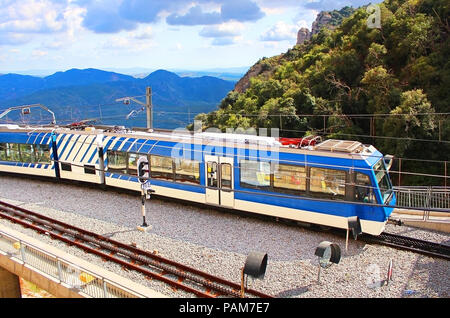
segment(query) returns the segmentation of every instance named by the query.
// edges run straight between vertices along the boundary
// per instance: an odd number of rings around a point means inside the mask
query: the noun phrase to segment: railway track
[[[241,285],[209,274],[151,253],[109,238],[50,218],[32,211],[0,201],[0,217],[4,218],[66,243],[80,248],[88,252],[99,256],[106,260],[119,264],[124,267],[140,272],[150,278],[161,281],[177,289],[181,289],[197,296],[206,298],[227,297],[241,297]],[[251,289],[245,288],[245,297],[270,298],[273,296]]]
[[[379,236],[365,235],[367,234],[361,236],[361,239],[367,242],[385,245],[395,248],[406,250],[422,254],[433,257],[444,258],[442,259],[450,260],[450,246],[448,245],[413,238],[390,233],[383,232]]]
[[[222,297],[240,297],[240,285],[206,273],[179,263],[169,260],[150,252],[141,250],[132,245],[128,245],[47,217],[31,211],[0,201],[0,217],[33,229],[41,233],[78,247],[90,253],[96,254],[106,260],[117,263],[125,267],[142,273],[150,278],[159,280],[177,289],[181,289],[200,297],[209,298]],[[380,244],[399,249],[406,250],[434,257],[450,260],[450,245],[436,243],[389,233],[383,233],[378,236],[363,234],[358,239],[369,243]],[[245,288],[246,297],[268,298],[273,297],[258,291]]]

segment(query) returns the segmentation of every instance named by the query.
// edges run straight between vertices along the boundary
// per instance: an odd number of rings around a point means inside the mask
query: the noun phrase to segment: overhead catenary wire
[[[353,118],[357,119],[360,118],[387,117],[391,117],[395,119],[402,119],[398,117],[411,116],[412,114],[403,113],[399,114],[383,113],[376,113],[374,114],[264,114],[264,117],[291,117],[328,118],[332,117]],[[344,136],[350,136],[368,138],[415,141],[427,142],[450,143],[448,140],[443,140],[425,139],[405,137],[382,136],[370,135],[352,134],[337,132],[330,132],[330,134],[336,134]],[[169,114],[178,115],[186,115],[191,116],[192,112],[184,112],[168,111],[164,110],[160,111],[153,110],[153,114],[165,115]],[[96,117],[91,116],[93,120],[101,122],[102,120],[106,120],[125,117],[127,115],[102,116],[101,111],[100,112],[100,116]],[[442,112],[438,113],[434,112],[428,112],[424,113],[418,113],[413,116],[446,116],[450,115],[450,112]],[[262,114],[253,114],[238,112],[227,112],[220,115],[238,115],[246,117],[260,117]],[[89,106],[87,105],[82,105],[90,109],[94,109],[97,107],[101,108],[103,106],[118,106],[117,102],[107,102],[109,103],[98,104]],[[284,129],[280,128],[281,131],[305,133],[306,131]],[[58,122],[73,122],[73,119],[59,119]],[[134,98],[145,97],[146,95],[131,96]],[[324,130],[323,134],[326,134]],[[82,121],[83,119],[78,120]]]
[[[323,133],[318,130],[317,133],[324,136],[328,135],[333,134],[351,137],[374,138],[379,139],[383,139],[403,141],[409,141],[430,142],[439,143],[450,144],[450,140],[445,140],[425,139],[406,137],[383,136],[375,135],[350,134],[346,133],[338,132]],[[98,121],[121,118],[125,118],[127,114],[121,114],[119,115],[87,118],[93,121]],[[169,114],[189,114],[185,113],[162,111],[152,111],[156,114],[164,115]],[[278,129],[281,131],[293,132],[304,133],[311,132],[307,130]],[[68,124],[73,122],[73,120],[65,119],[60,119],[59,122]],[[27,124],[38,124],[47,122],[43,120],[41,121],[28,122]],[[15,121],[11,120],[5,120],[6,123],[15,123]],[[78,121],[83,121],[82,119]]]
[[[411,114],[407,113],[398,113],[392,114],[392,113],[356,114],[280,114],[254,114],[239,112],[222,112],[221,115],[240,115],[246,117],[262,117],[260,116],[269,117],[314,117],[320,118],[327,117],[335,117],[358,118],[385,117],[392,117],[419,116],[449,116],[450,112],[427,112]],[[113,106],[117,107],[117,102],[109,102],[107,103],[91,105],[81,105],[89,109],[93,109],[96,107],[109,106]],[[159,111],[159,112],[167,114],[189,115],[190,113],[192,116],[192,111],[188,112],[172,111]],[[145,95],[140,95],[138,96],[133,96],[133,98],[147,96]],[[75,106],[65,106],[61,108],[72,108]],[[218,109],[216,110],[212,110],[212,113],[220,110]],[[158,107],[156,104],[154,107]]]

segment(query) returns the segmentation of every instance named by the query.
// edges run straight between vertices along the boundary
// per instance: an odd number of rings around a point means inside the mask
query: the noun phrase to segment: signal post
[[[138,169],[138,179],[141,185],[141,210],[143,221],[142,225],[137,227],[139,231],[146,231],[152,228],[146,222],[146,209],[145,204],[147,199],[150,199],[151,193],[155,192],[151,187],[149,179],[149,169],[148,160],[146,156],[140,156],[137,163]]]

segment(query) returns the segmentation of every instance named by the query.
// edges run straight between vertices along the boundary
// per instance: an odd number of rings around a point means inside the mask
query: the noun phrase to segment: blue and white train
[[[155,194],[204,204],[260,214],[307,223],[347,229],[349,217],[359,216],[362,232],[377,235],[382,232],[395,204],[395,197],[384,156],[372,146],[353,141],[331,140],[315,143],[300,141],[295,148],[278,138],[228,134],[199,133],[195,134],[183,133],[133,131],[108,127],[88,127],[83,130],[72,129],[68,127],[23,127],[16,125],[0,125],[0,172],[31,175],[80,181],[140,191],[137,162],[144,155],[149,163],[149,178]]]

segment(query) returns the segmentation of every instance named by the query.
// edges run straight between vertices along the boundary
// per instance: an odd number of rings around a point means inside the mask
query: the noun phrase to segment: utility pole
[[[146,90],[146,98],[147,124],[147,129],[149,130],[153,130],[153,113],[152,104],[151,87],[147,87]]]
[[[145,104],[142,102],[138,100],[133,97],[125,97],[117,99],[116,98],[116,102],[122,101],[122,102],[127,105],[131,102],[129,101],[131,100],[143,106],[139,111],[134,110],[127,115],[125,119],[128,119],[134,115],[144,110],[145,107],[146,111],[146,116],[147,122],[146,127],[147,125],[147,130],[152,131],[153,129],[153,119],[152,98],[152,94],[151,87],[147,87],[146,90],[146,102]]]

